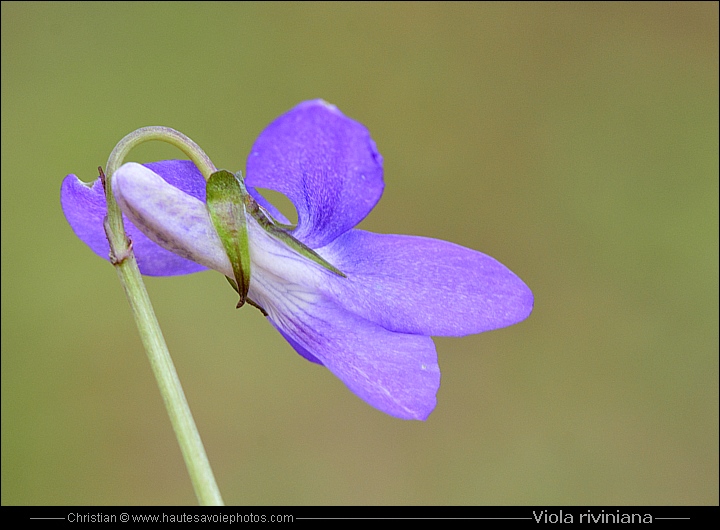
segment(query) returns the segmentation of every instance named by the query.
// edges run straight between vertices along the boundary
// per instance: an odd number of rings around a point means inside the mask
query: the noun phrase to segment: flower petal
[[[360,222],[378,202],[383,190],[382,159],[367,129],[361,124],[344,116],[337,108],[321,100],[315,100],[302,103],[270,124],[257,139],[248,157],[246,184],[253,187],[268,188],[285,194],[295,206],[298,214],[298,225],[293,235],[307,245],[313,248],[325,245]]]
[[[82,182],[72,173],[64,178],[61,188],[61,203],[64,214],[75,234],[90,247],[93,252],[104,259],[109,259],[109,246],[103,227],[103,221],[107,213],[104,190],[99,178],[91,185]],[[187,274],[205,270],[203,266],[183,258],[159,246],[150,240],[124,216],[126,231],[133,244],[133,250],[142,274],[153,276],[167,276]],[[192,162],[181,160],[170,160],[145,164],[172,185],[203,201],[205,197],[205,180]]]
[[[376,234],[360,230],[352,230],[317,252],[345,273],[348,278],[330,277],[320,288],[345,309],[395,332],[434,335],[458,336],[486,331],[511,325],[527,318],[533,307],[533,295],[525,283],[506,267],[491,257],[476,251],[445,241],[413,236]]]
[[[384,328],[346,311],[325,297],[306,292],[298,296],[296,291],[287,291],[281,299],[275,298],[271,303],[265,302],[269,320],[302,356],[321,363],[346,384],[350,390],[372,406],[390,415],[405,419],[425,420],[436,406],[436,395],[440,382],[440,375],[434,343],[429,337],[391,332]]]
[[[204,202],[206,197],[206,182],[200,171],[191,160],[165,160],[163,161],[141,164],[160,176],[168,183],[174,187]]]
[[[143,165],[131,162],[124,164],[116,172],[112,179],[113,192],[124,215],[151,240],[173,254],[212,269],[224,271],[226,275],[232,277],[232,267],[220,239],[215,230],[204,202],[169,184],[156,173]]]
[[[295,350],[298,354],[304,358],[309,361],[323,366],[322,362],[314,356],[302,346],[295,341],[289,336],[279,327],[270,319],[268,320],[274,325],[277,330],[283,337]]]

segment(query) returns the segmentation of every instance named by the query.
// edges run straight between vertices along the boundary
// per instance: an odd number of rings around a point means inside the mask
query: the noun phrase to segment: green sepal
[[[234,277],[235,287],[240,297],[237,307],[241,307],[246,301],[250,282],[251,268],[246,213],[246,202],[247,193],[243,184],[235,175],[225,170],[219,170],[209,176],[206,186],[206,194],[207,208],[214,226],[232,266]]]
[[[298,253],[335,274],[344,278],[346,275],[327,261],[314,251],[299,241],[287,232],[283,227],[288,225],[276,225],[265,212],[248,193],[246,196],[246,207],[248,212],[269,235],[288,246]]]
[[[258,309],[263,315],[267,317],[268,315],[267,311],[261,306],[248,297],[246,296],[245,301],[252,306]],[[226,279],[236,292],[240,294],[239,289],[235,280],[231,278],[226,276]],[[236,308],[243,307],[239,302]]]

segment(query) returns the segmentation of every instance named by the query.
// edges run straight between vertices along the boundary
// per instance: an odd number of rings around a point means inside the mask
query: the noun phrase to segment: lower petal
[[[346,311],[325,297],[312,293],[287,291],[280,296],[273,292],[270,299],[257,300],[266,308],[270,321],[302,356],[322,364],[346,384],[349,389],[372,406],[390,415],[404,419],[425,420],[436,406],[436,395],[440,382],[440,375],[434,343],[429,337],[393,332]],[[263,289],[255,283],[257,291]]]
[[[324,364],[313,355],[284,332],[282,328],[281,328],[270,319],[269,320],[277,330],[283,337],[295,350],[298,354],[307,360],[314,363],[318,364],[322,366]]]

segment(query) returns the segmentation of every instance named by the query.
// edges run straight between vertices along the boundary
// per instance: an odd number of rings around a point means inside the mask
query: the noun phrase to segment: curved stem
[[[111,153],[106,167],[105,186],[108,213],[105,223],[105,229],[110,245],[111,261],[115,267],[129,302],[142,341],[145,348],[185,461],[198,501],[203,505],[223,505],[222,499],[199,434],[141,276],[130,242],[125,233],[121,211],[112,193],[112,176],[132,148],[146,141],[161,140],[180,148],[196,165],[207,179],[215,170],[214,165],[200,147],[187,137],[172,129],[164,127],[146,127],[137,130],[123,138]]]

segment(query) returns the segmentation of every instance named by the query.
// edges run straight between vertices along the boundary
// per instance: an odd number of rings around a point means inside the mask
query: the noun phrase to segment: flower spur
[[[302,103],[270,124],[259,136],[248,157],[245,183],[250,205],[257,204],[257,211],[245,213],[248,261],[246,298],[263,311],[267,318],[300,355],[329,369],[362,399],[382,411],[403,419],[426,419],[435,406],[440,377],[435,347],[430,336],[461,336],[509,326],[526,318],[533,308],[532,292],[513,272],[489,256],[452,243],[423,237],[372,233],[354,228],[372,210],[384,190],[382,159],[366,128],[321,100]],[[141,273],[148,275],[177,275],[213,269],[232,279],[238,276],[206,202],[206,181],[191,161],[169,160],[146,164],[126,163],[115,172],[111,188],[125,217],[125,223]],[[66,217],[76,234],[98,255],[107,259],[110,249],[102,227],[106,211],[104,191],[99,180],[91,187],[69,174],[62,183],[61,200]],[[266,188],[286,194],[297,210],[298,222],[293,230],[286,229],[290,222],[255,189]]]

